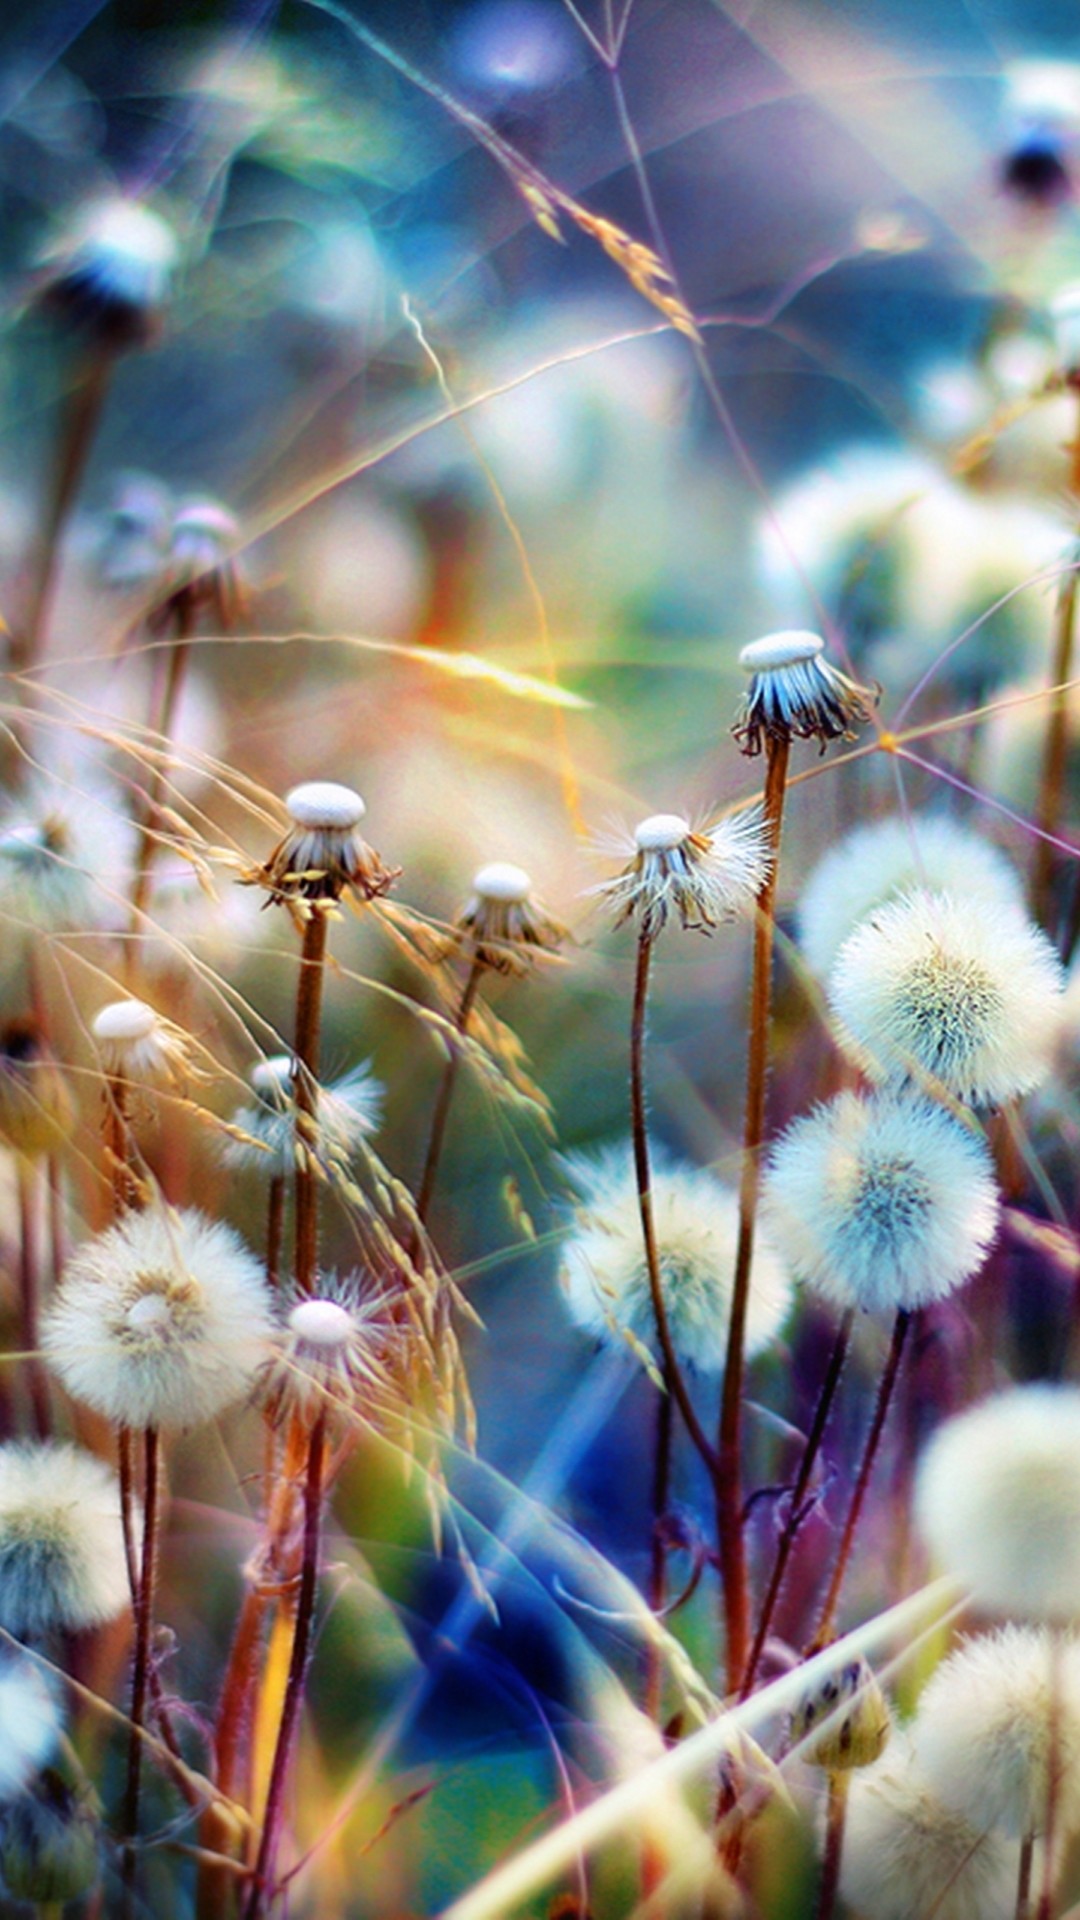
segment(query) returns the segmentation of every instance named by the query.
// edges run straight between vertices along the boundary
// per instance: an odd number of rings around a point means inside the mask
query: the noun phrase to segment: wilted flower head
[[[808,1763],[836,1773],[869,1766],[877,1760],[887,1744],[891,1729],[891,1717],[887,1701],[868,1663],[860,1655],[824,1677],[806,1694],[790,1720],[790,1741],[800,1746],[802,1758]]]
[[[1042,1384],[1009,1390],[948,1421],[934,1434],[920,1465],[916,1487],[916,1518],[933,1558],[968,1587],[976,1604],[992,1612],[1039,1620],[1071,1620],[1080,1616],[1080,1390]]]
[[[58,1151],[70,1136],[75,1122],[75,1104],[65,1078],[52,1056],[36,1023],[30,1019],[15,1019],[0,1026],[0,1138],[13,1152],[32,1158]]]
[[[41,775],[30,781],[24,790],[0,798],[0,913],[15,923],[46,932],[107,927],[120,922],[135,840],[130,819],[118,795],[96,782]]]
[[[232,1229],[193,1210],[156,1209],[131,1214],[78,1249],[65,1268],[60,1287],[42,1320],[42,1344],[48,1363],[72,1395],[120,1426],[135,1428],[190,1427],[212,1418],[246,1394],[267,1354],[272,1327],[271,1304],[261,1265]]]
[[[932,1793],[909,1735],[897,1733],[876,1765],[853,1775],[848,1798],[840,1888],[841,1898],[852,1911],[879,1920],[986,1920],[1014,1920],[1020,1845],[980,1824],[971,1825]]]
[[[831,846],[809,876],[798,903],[798,939],[810,967],[821,979],[826,976],[842,944],[859,922],[888,901],[917,887],[948,893],[992,910],[1000,902],[1022,910],[1024,898],[1019,876],[1009,859],[989,842],[944,815],[893,816],[855,829]]]
[[[53,1752],[62,1729],[62,1716],[56,1695],[47,1673],[37,1662],[23,1653],[4,1648],[0,1653],[0,1803],[20,1792]]]
[[[130,1597],[121,1518],[119,1485],[113,1472],[96,1457],[74,1446],[49,1442],[38,1444],[11,1442],[0,1446],[0,1627],[19,1638],[35,1638],[54,1630],[78,1631],[99,1625],[121,1613]]]
[[[49,303],[114,346],[143,345],[153,335],[180,254],[174,229],[157,213],[131,198],[118,195],[87,206],[69,234],[58,246],[49,269],[45,295]]]
[[[295,1098],[295,1062],[292,1055],[277,1055],[255,1064],[249,1079],[259,1104],[243,1106],[232,1115],[232,1126],[239,1131],[223,1138],[221,1152],[227,1165],[260,1171],[270,1178],[293,1174],[307,1147],[323,1167],[346,1165],[362,1141],[379,1126],[384,1090],[367,1063],[359,1064],[335,1082],[318,1087],[317,1118],[298,1113]],[[311,1141],[298,1141],[298,1122],[311,1133]]]
[[[0,1807],[0,1883],[15,1900],[60,1907],[88,1892],[99,1877],[102,1834],[89,1788],[72,1789],[55,1769],[47,1768],[22,1794]]]
[[[637,917],[641,938],[655,941],[673,911],[677,913],[684,929],[709,931],[721,921],[751,907],[770,870],[771,861],[760,809],[754,806],[711,825],[695,828],[679,814],[652,815],[638,824],[624,849],[630,861],[619,874],[591,890],[614,908],[616,926]]]
[[[285,803],[291,822],[289,831],[272,852],[265,866],[250,877],[267,887],[273,900],[323,902],[337,901],[347,889],[367,901],[387,893],[401,870],[387,868],[358,832],[366,810],[363,799],[351,788],[329,781],[311,781],[291,789]]]
[[[453,925],[452,945],[467,950],[482,967],[508,974],[523,975],[538,955],[553,952],[566,937],[566,929],[549,915],[533,894],[531,878],[524,869],[510,862],[493,862],[476,871],[470,897]]]
[[[732,731],[745,755],[759,755],[766,740],[819,739],[822,751],[831,739],[854,737],[856,728],[870,719],[878,697],[877,690],[860,686],[824,658],[824,641],[819,635],[799,629],[770,634],[742,648],[739,663],[751,677]]]
[[[1019,1839],[1045,1830],[1052,1777],[1054,1785],[1054,1823],[1058,1834],[1074,1832],[1080,1824],[1080,1644],[1070,1639],[1056,1639],[1047,1629],[1009,1625],[995,1632],[965,1641],[936,1671],[919,1699],[915,1733],[923,1770],[930,1786],[943,1803],[974,1824],[998,1828]]]
[[[233,552],[239,544],[239,527],[235,516],[217,500],[190,500],[176,510],[162,572],[163,594],[155,613],[154,626],[162,627],[177,615],[192,623],[202,613],[226,627],[231,627],[243,611],[245,595]]]
[[[378,1293],[365,1293],[358,1277],[322,1276],[314,1294],[295,1296],[273,1341],[273,1354],[266,1371],[266,1398],[275,1415],[286,1411],[310,1416],[326,1407],[346,1412],[370,1399],[386,1386],[388,1349],[395,1328]]]
[[[960,1099],[993,1105],[1033,1089],[1047,1072],[1060,1014],[1064,974],[1047,936],[1005,902],[992,914],[952,895],[916,889],[873,912],[841,946],[830,981],[830,1003],[839,1024],[839,1042],[873,1080],[931,1079]]]
[[[663,1295],[673,1347],[678,1357],[704,1373],[720,1373],[725,1360],[738,1225],[737,1194],[708,1171],[687,1166],[671,1166],[653,1171],[651,1195]],[[614,1150],[597,1159],[583,1154],[568,1158],[568,1172],[582,1197],[574,1228],[563,1246],[560,1280],[568,1311],[577,1325],[596,1338],[615,1344],[625,1335],[655,1354],[656,1333],[632,1159],[628,1151]],[[746,1352],[751,1356],[762,1350],[780,1330],[791,1302],[788,1276],[766,1233],[756,1238],[748,1311]]]
[[[174,1085],[182,1079],[188,1056],[186,1036],[145,1001],[132,997],[107,1004],[92,1018],[91,1031],[104,1073],[110,1078],[148,1085]]]
[[[762,1220],[795,1276],[844,1309],[908,1311],[947,1297],[980,1268],[994,1238],[1000,1209],[991,1158],[982,1141],[960,1122],[925,1099],[884,1094],[866,1098],[849,1091],[794,1123],[772,1149],[762,1184]]]

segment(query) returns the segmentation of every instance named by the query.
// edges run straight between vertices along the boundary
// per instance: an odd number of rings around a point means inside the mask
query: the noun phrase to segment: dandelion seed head
[[[91,1020],[91,1030],[103,1071],[107,1076],[135,1082],[174,1084],[181,1078],[188,1058],[188,1046],[184,1035],[147,1003],[135,997],[106,1004]]]
[[[315,1296],[296,1297],[275,1337],[272,1356],[265,1370],[265,1399],[274,1418],[293,1411],[309,1416],[318,1409],[344,1411],[384,1394],[388,1379],[388,1362],[394,1334],[385,1299],[376,1291],[365,1290],[359,1276],[321,1276]]]
[[[968,1587],[976,1603],[988,1611],[1022,1619],[1070,1621],[1080,1615],[1080,1390],[1040,1384],[1009,1390],[947,1421],[931,1439],[918,1470],[915,1504],[916,1520],[934,1560]]]
[[[367,1062],[360,1063],[334,1082],[318,1087],[316,1118],[305,1115],[303,1139],[299,1139],[295,1087],[295,1061],[284,1053],[256,1063],[248,1077],[259,1104],[241,1106],[231,1117],[236,1134],[223,1136],[220,1151],[226,1165],[256,1171],[269,1178],[286,1177],[297,1169],[298,1156],[310,1153],[324,1170],[345,1166],[356,1154],[363,1141],[379,1127],[385,1090]]]
[[[387,868],[357,830],[367,810],[362,797],[350,787],[331,781],[309,781],[292,788],[284,802],[292,824],[289,831],[272,852],[266,866],[249,876],[267,887],[273,899],[283,901],[296,897],[312,902],[336,901],[348,888],[367,901],[387,892],[400,871]]]
[[[47,932],[90,928],[105,929],[119,924],[134,844],[132,824],[118,794],[97,780],[61,778],[46,773],[31,781],[22,792],[0,796],[0,914],[15,924]]]
[[[130,198],[117,196],[88,205],[68,236],[60,242],[50,263],[47,297],[53,305],[66,311],[77,323],[97,328],[120,344],[138,344],[151,334],[158,314],[167,299],[180,251],[174,230],[156,211]]]
[[[919,886],[985,904],[991,912],[998,902],[1022,910],[1024,897],[1018,874],[1008,858],[985,839],[945,817],[931,814],[884,819],[851,831],[830,848],[809,875],[796,911],[799,943],[813,972],[824,980],[842,944],[860,922],[890,900]]]
[[[52,1631],[79,1631],[100,1625],[118,1615],[130,1601],[118,1483],[110,1469],[93,1455],[68,1444],[10,1442],[0,1446],[0,1626],[18,1638],[34,1639]]]
[[[741,649],[739,661],[752,678],[731,731],[745,754],[753,756],[761,752],[766,741],[817,738],[823,751],[830,739],[853,738],[857,727],[869,720],[878,697],[876,690],[860,686],[825,658],[822,637],[804,630],[788,630],[765,636]]]
[[[49,1759],[57,1745],[63,1726],[62,1715],[55,1690],[46,1671],[35,1661],[20,1652],[5,1648],[0,1654],[0,1802],[6,1801],[23,1790],[33,1776]]]
[[[81,1247],[67,1263],[60,1286],[42,1321],[42,1345],[48,1363],[72,1395],[118,1425],[138,1429],[191,1427],[213,1418],[247,1393],[266,1358],[272,1329],[271,1302],[261,1265],[232,1229],[193,1210],[173,1212],[163,1208],[130,1215]]]
[[[881,1920],[975,1920],[1014,1920],[1020,1846],[1003,1835],[969,1823],[940,1801],[928,1785],[909,1735],[896,1733],[877,1764],[853,1775],[848,1797],[840,1888],[841,1898],[851,1910]]]
[[[997,1828],[1018,1839],[1045,1831],[1052,1767],[1055,1823],[1060,1833],[1073,1833],[1080,1824],[1080,1644],[1070,1639],[1057,1639],[1046,1629],[1010,1624],[992,1633],[966,1640],[934,1673],[919,1699],[915,1733],[922,1767],[929,1785],[941,1801],[973,1824]]]
[[[760,807],[756,806],[697,829],[676,814],[657,814],[640,823],[622,849],[629,858],[621,872],[591,890],[614,910],[616,927],[635,917],[643,940],[656,940],[672,913],[677,914],[683,928],[708,932],[725,919],[750,910],[771,869],[771,855]]]
[[[517,864],[499,861],[483,866],[474,877],[471,895],[455,922],[445,950],[468,948],[477,964],[502,973],[524,975],[538,955],[554,952],[566,937],[566,929],[535,899],[529,874]]]
[[[708,1171],[683,1165],[660,1166],[653,1171],[651,1194],[664,1302],[673,1346],[680,1360],[707,1374],[720,1374],[725,1362],[738,1224],[737,1194]],[[581,1197],[574,1227],[563,1246],[560,1281],[569,1316],[583,1331],[607,1344],[617,1345],[626,1334],[656,1357],[657,1341],[632,1158],[628,1150],[615,1149],[600,1157],[570,1155],[566,1168]],[[788,1275],[766,1232],[756,1237],[748,1313],[746,1351],[751,1356],[763,1351],[778,1334],[792,1302]]]
[[[762,1219],[794,1275],[836,1306],[874,1311],[909,1311],[947,1297],[980,1268],[993,1241],[999,1217],[999,1198],[991,1158],[982,1141],[951,1115],[924,1099],[887,1093],[867,1097],[848,1092],[793,1123],[772,1149],[762,1182]]]
[[[1048,1072],[1060,1022],[1064,976],[1055,952],[1045,935],[1005,901],[992,914],[950,894],[915,889],[869,914],[840,948],[830,980],[829,995],[841,1046],[873,1080],[896,1082],[925,1075],[962,1100],[993,1105],[1032,1090]]]

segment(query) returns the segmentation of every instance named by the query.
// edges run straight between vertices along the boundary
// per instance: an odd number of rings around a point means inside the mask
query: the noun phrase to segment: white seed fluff
[[[1018,1839],[1045,1831],[1052,1767],[1054,1784],[1054,1825],[1059,1837],[1080,1827],[1080,1643],[1052,1635],[1047,1629],[1013,1625],[965,1642],[936,1670],[920,1699],[914,1732],[925,1777],[938,1797],[970,1823],[995,1827]]]
[[[57,1698],[46,1671],[35,1661],[23,1654],[4,1649],[0,1656],[0,1801],[7,1801],[20,1793],[34,1774],[49,1761],[62,1731],[62,1717]]]
[[[842,1309],[909,1311],[946,1297],[978,1270],[994,1238],[1000,1209],[991,1158],[981,1140],[953,1117],[923,1098],[882,1093],[868,1098],[847,1092],[794,1123],[773,1147],[763,1179],[761,1220],[794,1274]]]
[[[298,1137],[292,1055],[274,1055],[256,1064],[248,1077],[259,1104],[244,1105],[232,1114],[232,1124],[239,1132],[222,1138],[221,1155],[226,1165],[258,1172],[269,1178],[290,1176],[306,1156]],[[376,1130],[381,1119],[384,1089],[367,1062],[359,1064],[336,1081],[319,1088],[317,1117],[306,1144],[323,1170],[343,1169],[355,1155],[363,1140]]]
[[[643,939],[656,939],[672,913],[676,913],[684,929],[709,931],[723,920],[750,909],[771,868],[771,858],[760,808],[756,806],[697,829],[680,815],[658,814],[641,821],[620,849],[628,860],[620,873],[591,890],[613,908],[616,926],[636,917]]]
[[[969,1587],[975,1602],[989,1611],[1024,1619],[1068,1621],[1080,1616],[1080,1389],[1042,1384],[1009,1390],[946,1422],[931,1439],[918,1471],[915,1501],[916,1520],[935,1561]]]
[[[163,1208],[130,1215],[81,1247],[67,1263],[59,1290],[42,1321],[42,1345],[47,1361],[70,1393],[117,1424],[137,1429],[193,1426],[212,1418],[246,1394],[266,1357],[272,1328],[271,1303],[261,1264],[232,1229],[193,1210],[171,1211]]]
[[[916,889],[872,913],[840,947],[828,989],[842,1046],[874,1081],[932,1080],[960,1099],[993,1105],[1034,1089],[1048,1071],[1060,1019],[1064,975],[1054,949],[1041,930],[1005,904],[992,911],[951,895]]]
[[[673,1347],[678,1357],[704,1373],[719,1374],[725,1360],[738,1225],[736,1192],[704,1169],[678,1166],[653,1170],[651,1194],[664,1300]],[[626,1333],[656,1356],[658,1344],[643,1243],[633,1163],[629,1151],[614,1150],[599,1159],[579,1154],[568,1159],[568,1172],[582,1196],[574,1230],[564,1245],[560,1278],[567,1309],[574,1322],[591,1336],[615,1345]],[[790,1278],[764,1232],[756,1240],[748,1310],[746,1352],[752,1356],[766,1347],[779,1331],[791,1304]]]
[[[395,1330],[384,1297],[365,1290],[356,1276],[321,1276],[317,1296],[295,1298],[275,1336],[272,1356],[265,1373],[265,1397],[272,1412],[295,1411],[308,1416],[321,1407],[347,1412],[385,1393],[388,1378],[387,1361]]]
[[[879,1762],[853,1775],[848,1799],[840,1889],[842,1900],[865,1920],[957,1920],[1014,1920],[1020,1845],[980,1824],[973,1826],[940,1801],[930,1789],[909,1736],[895,1734]]]
[[[68,1444],[11,1442],[0,1447],[0,1627],[19,1638],[35,1638],[54,1630],[77,1631],[97,1626],[119,1614],[130,1601],[118,1482],[110,1469],[93,1455]]]
[[[917,887],[980,903],[977,910],[992,912],[999,903],[1022,909],[1024,897],[1018,874],[1006,856],[980,836],[944,816],[928,815],[889,818],[854,830],[829,849],[809,877],[799,901],[797,916],[798,941],[812,972],[824,980],[842,944],[863,919],[890,900]]]

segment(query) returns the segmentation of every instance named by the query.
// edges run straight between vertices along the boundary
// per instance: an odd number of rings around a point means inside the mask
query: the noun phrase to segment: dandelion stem
[[[325,1415],[320,1415],[310,1432],[304,1495],[304,1533],[302,1566],[289,1673],[276,1746],[272,1764],[260,1844],[243,1920],[257,1920],[273,1900],[273,1873],[283,1819],[288,1770],[303,1701],[317,1591],[326,1435]]]
[[[1024,1838],[1021,1845],[1019,1860],[1015,1914],[1015,1920],[1030,1920],[1030,1900],[1034,1847],[1034,1834],[1028,1833]]]
[[[1056,844],[1065,790],[1068,751],[1069,703],[1068,682],[1072,672],[1078,586],[1078,573],[1072,565],[1061,581],[1056,605],[1052,659],[1050,670],[1050,708],[1045,738],[1036,815],[1039,833],[1035,841],[1031,886],[1032,911],[1037,920],[1049,929],[1049,919],[1054,907],[1054,881],[1057,862]]]
[[[816,1651],[827,1645],[833,1634],[836,1611],[862,1508],[868,1488],[903,1355],[907,1333],[913,1317],[911,1312],[901,1309],[896,1315],[889,1352],[879,1385],[873,1418],[866,1442],[829,1586],[811,1651]]]
[[[422,1225],[426,1223],[438,1171],[460,1058],[459,1049],[453,1045],[444,1068],[433,1111],[430,1135],[416,1203],[417,1218]],[[464,1036],[485,968],[478,954],[474,954],[459,1004],[454,1024],[457,1033]]]
[[[822,1868],[813,1920],[832,1920],[839,1886],[850,1774],[845,1771],[829,1772],[825,1843]]]
[[[111,1185],[113,1215],[117,1219],[138,1203],[138,1187],[132,1168],[132,1147],[128,1112],[130,1085],[122,1075],[109,1075],[106,1081],[103,1126],[106,1159]]]
[[[644,1070],[644,1043],[652,942],[645,935],[639,936],[631,1026],[631,1125],[634,1162],[649,1289],[663,1361],[665,1383],[675,1399],[692,1440],[715,1481],[717,1458],[699,1421],[686,1388],[672,1342],[664,1298],[652,1206]]]
[[[266,1241],[266,1270],[268,1284],[273,1288],[277,1287],[280,1277],[281,1252],[284,1228],[285,1180],[281,1174],[276,1174],[271,1177],[269,1184]]]
[[[315,904],[305,922],[298,984],[295,1029],[295,1080],[296,1136],[298,1155],[295,1187],[295,1277],[298,1290],[309,1295],[315,1289],[318,1260],[318,1182],[313,1163],[317,1132],[321,1010],[328,923],[327,913]]]
[[[811,1426],[806,1439],[796,1478],[790,1493],[788,1515],[777,1547],[756,1633],[740,1691],[740,1700],[749,1697],[767,1639],[784,1577],[797,1534],[806,1515],[804,1503],[846,1357],[855,1313],[849,1309],[843,1316],[837,1332],[825,1377],[822,1383]]]
[[[27,1380],[35,1430],[39,1438],[46,1438],[52,1429],[47,1381],[38,1354],[38,1313],[39,1277],[35,1215],[35,1173],[33,1165],[21,1154],[16,1156],[16,1179],[19,1231],[19,1264],[20,1332],[23,1349],[27,1357]]]
[[[150,1644],[155,1598],[159,1481],[159,1437],[156,1429],[148,1428],[144,1435],[144,1516],[141,1567],[135,1616],[135,1645],[127,1773],[123,1814],[124,1845],[122,1870],[124,1920],[134,1912],[134,1891],[140,1806],[144,1726],[150,1662]]]
[[[78,372],[67,401],[60,431],[59,455],[43,523],[37,561],[30,588],[29,600],[21,632],[12,635],[11,658],[13,669],[24,672],[36,666],[49,618],[62,536],[98,426],[115,365],[115,354],[107,347],[98,346],[90,350]]]
[[[136,939],[146,910],[159,840],[159,820],[168,774],[167,747],[172,735],[190,652],[190,643],[194,621],[189,596],[180,596],[176,611],[177,630],[173,644],[168,652],[164,680],[150,717],[150,726],[157,756],[151,770],[144,802],[135,859],[130,899],[130,928],[132,937],[126,948],[128,977],[136,972],[138,952]]]
[[[726,1641],[727,1682],[729,1691],[738,1688],[746,1666],[749,1636],[749,1598],[742,1504],[742,1402],[746,1324],[760,1173],[759,1162],[764,1133],[772,986],[775,896],[790,745],[787,736],[768,736],[767,755],[763,815],[771,866],[757,896],[753,952],[743,1147],[739,1195],[739,1227],[720,1417],[716,1489],[718,1545],[720,1555]]]

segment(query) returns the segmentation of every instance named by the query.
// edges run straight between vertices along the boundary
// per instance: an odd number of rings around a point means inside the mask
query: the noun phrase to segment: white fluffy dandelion
[[[276,1054],[256,1064],[250,1075],[250,1083],[259,1103],[241,1106],[231,1117],[236,1133],[222,1139],[221,1154],[227,1166],[257,1171],[269,1178],[286,1177],[295,1172],[299,1153],[293,1056]],[[344,1166],[353,1158],[362,1142],[376,1130],[381,1119],[384,1089],[367,1062],[359,1064],[334,1082],[319,1087],[317,1118],[313,1124],[305,1114],[302,1122],[313,1130],[312,1150],[321,1167]]]
[[[1022,910],[1025,896],[1017,871],[1003,853],[976,833],[941,814],[890,818],[857,828],[833,845],[810,874],[797,905],[798,941],[812,971],[824,980],[842,944],[862,920],[893,898],[919,887],[978,903],[979,910],[993,912],[999,903]]]
[[[321,1277],[314,1295],[295,1297],[273,1342],[273,1353],[266,1372],[266,1398],[274,1413],[297,1411],[308,1416],[323,1406],[348,1410],[386,1387],[389,1345],[394,1331],[384,1299],[377,1294],[365,1294],[356,1275],[341,1279],[333,1275]]]
[[[738,1204],[735,1192],[706,1170],[677,1165],[653,1171],[651,1194],[662,1290],[673,1348],[678,1358],[704,1373],[719,1374],[725,1360],[738,1225]],[[577,1325],[596,1338],[615,1344],[625,1334],[655,1354],[656,1332],[633,1165],[629,1152],[615,1149],[599,1159],[579,1154],[568,1159],[568,1172],[582,1196],[574,1229],[564,1245],[560,1278],[567,1309]],[[747,1354],[757,1354],[777,1335],[791,1304],[791,1285],[784,1267],[765,1234],[756,1241],[747,1323]]]
[[[121,1613],[130,1599],[122,1529],[119,1484],[107,1466],[92,1455],[71,1445],[52,1443],[33,1444],[13,1442],[0,1446],[0,1627],[19,1638],[36,1638],[53,1630],[78,1631],[99,1625]]]
[[[1074,1832],[1080,1824],[1080,1644],[1070,1639],[1057,1639],[1047,1629],[1013,1625],[964,1642],[935,1672],[919,1700],[915,1732],[923,1772],[939,1799],[973,1824],[991,1826],[1020,1839],[1045,1830],[1053,1775],[1053,1820],[1057,1834]]]
[[[103,929],[121,924],[134,840],[132,824],[118,796],[100,782],[41,774],[21,792],[0,797],[0,914],[15,924],[47,933],[90,928]]]
[[[874,1081],[929,1078],[960,1099],[993,1105],[1032,1090],[1048,1072],[1060,1016],[1064,973],[1046,935],[1015,910],[1002,903],[992,914],[950,894],[915,890],[873,912],[841,946],[830,981],[830,999],[844,1049]]]
[[[756,756],[768,740],[817,739],[823,749],[830,740],[853,737],[856,728],[870,719],[878,697],[875,689],[860,686],[826,659],[822,637],[806,630],[787,630],[766,636],[743,647],[738,662],[751,677],[732,731],[744,754]]]
[[[67,1264],[60,1287],[42,1322],[42,1344],[48,1363],[72,1395],[120,1426],[141,1429],[193,1426],[214,1417],[246,1394],[267,1356],[272,1327],[271,1304],[261,1265],[232,1229],[193,1210],[172,1211],[161,1208],[131,1215],[81,1247]]]
[[[186,1039],[182,1032],[144,1001],[132,997],[103,1006],[91,1020],[91,1031],[104,1073],[109,1077],[142,1084],[172,1085],[182,1078],[188,1055]]]
[[[982,1141],[956,1119],[924,1099],[883,1093],[868,1098],[847,1092],[794,1123],[773,1147],[762,1183],[762,1220],[794,1274],[842,1309],[909,1311],[947,1297],[981,1266],[995,1235],[1000,1205],[990,1157]]]
[[[991,1612],[1038,1620],[1070,1620],[1080,1616],[1080,1389],[1042,1384],[1013,1389],[951,1419],[935,1433],[919,1466],[915,1503],[916,1519],[934,1560],[970,1588],[974,1601]]]
[[[870,1920],[1014,1920],[1020,1845],[980,1824],[973,1825],[942,1803],[930,1789],[909,1736],[896,1734],[878,1763],[853,1775],[848,1799],[840,1893],[849,1908]]]
[[[655,941],[672,913],[677,914],[684,929],[709,931],[726,918],[750,909],[771,868],[771,861],[760,808],[754,807],[698,829],[679,814],[655,814],[641,821],[620,850],[629,858],[621,873],[591,889],[612,908],[617,926],[636,918],[642,940]]]
[[[36,1772],[49,1761],[62,1732],[62,1717],[56,1694],[46,1672],[36,1661],[21,1653],[5,1649],[0,1654],[0,1802],[5,1802],[22,1791]]]

